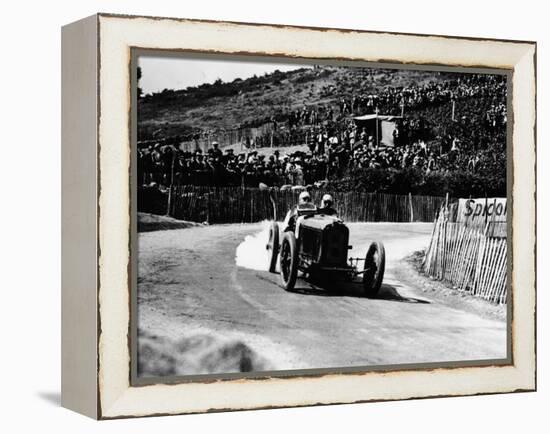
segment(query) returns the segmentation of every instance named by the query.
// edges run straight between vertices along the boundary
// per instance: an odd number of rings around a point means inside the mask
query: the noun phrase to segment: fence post
[[[210,193],[208,192],[207,191],[205,195],[206,197],[206,220],[207,224],[210,224]]]
[[[409,191],[408,198],[409,196],[409,200],[410,218],[410,222],[414,222],[414,216],[412,200],[412,195]]]
[[[485,193],[485,208],[484,212],[485,216],[485,225],[487,225],[487,193]]]
[[[168,196],[166,214],[166,216],[170,216],[171,211],[172,207],[172,194],[173,186],[171,185],[169,189]]]

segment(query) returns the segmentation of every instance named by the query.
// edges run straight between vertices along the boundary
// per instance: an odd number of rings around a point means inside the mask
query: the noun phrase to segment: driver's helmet
[[[333,203],[333,197],[329,194],[324,194],[322,198],[321,205],[322,208],[325,208],[332,207]]]
[[[304,191],[300,193],[298,201],[298,205],[300,206],[304,205],[312,203],[311,202],[311,197],[309,193],[310,192]]]

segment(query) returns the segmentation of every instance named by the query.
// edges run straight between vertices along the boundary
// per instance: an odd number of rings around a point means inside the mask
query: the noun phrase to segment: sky
[[[205,83],[212,83],[219,78],[226,83],[237,78],[245,79],[256,75],[260,76],[266,73],[270,73],[276,70],[287,71],[312,66],[293,63],[271,63],[262,61],[222,60],[217,60],[202,58],[165,56],[140,56],[138,60],[138,66],[141,67],[142,75],[139,85],[145,94],[161,91],[165,89],[184,89],[190,86],[195,86]]]

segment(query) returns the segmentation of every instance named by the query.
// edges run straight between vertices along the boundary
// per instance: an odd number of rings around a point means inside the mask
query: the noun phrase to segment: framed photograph
[[[62,198],[62,405],[97,419],[530,391],[536,390],[535,291],[535,211],[536,43],[514,41],[99,14],[65,26],[62,32]]]

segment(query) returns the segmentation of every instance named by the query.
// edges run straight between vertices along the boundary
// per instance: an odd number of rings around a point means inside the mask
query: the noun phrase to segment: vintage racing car
[[[364,296],[372,297],[376,296],[382,284],[385,266],[385,250],[382,242],[372,242],[364,258],[348,258],[348,250],[352,248],[349,244],[349,229],[342,220],[335,216],[324,214],[313,205],[303,208],[298,207],[295,212],[295,223],[288,228],[286,219],[282,226],[276,221],[272,221],[269,233],[269,239],[266,247],[269,253],[269,272],[275,272],[278,257],[281,286],[286,290],[293,291],[299,271],[306,277],[314,281],[324,282],[338,280],[354,281],[357,277],[362,275],[362,284]],[[360,271],[359,267],[361,261],[364,265]]]

